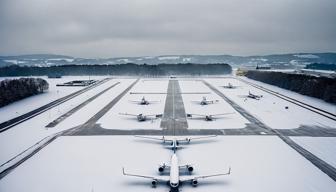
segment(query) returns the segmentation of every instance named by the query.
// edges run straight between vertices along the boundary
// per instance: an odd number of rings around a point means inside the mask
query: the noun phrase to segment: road
[[[32,118],[46,111],[63,103],[73,98],[90,90],[110,80],[110,78],[106,78],[96,83],[78,91],[66,96],[49,103],[36,109],[17,117],[9,120],[0,124],[0,133],[5,131],[15,126]]]
[[[121,83],[119,82],[118,82],[114,84],[100,92],[83,102],[66,113],[62,115],[55,120],[51,122],[45,127],[50,128],[57,126],[56,125],[63,121],[74,113],[82,108],[91,102],[98,97],[111,89],[117,85]]]
[[[188,127],[183,101],[179,84],[177,80],[170,80],[168,86],[167,95],[165,103],[165,107],[160,127],[165,130],[165,135],[167,134],[176,135],[180,135],[184,133]]]

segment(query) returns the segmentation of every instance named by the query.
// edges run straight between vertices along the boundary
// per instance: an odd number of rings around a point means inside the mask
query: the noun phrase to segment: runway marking
[[[51,102],[32,111],[26,113],[22,115],[9,120],[4,122],[0,124],[0,133],[5,131],[13,127],[30,119],[44,112],[61,104],[73,98],[90,90],[110,80],[110,78],[106,78],[98,82],[78,91],[68,95],[56,100]]]
[[[74,113],[76,112],[85,106],[98,97],[111,89],[117,85],[121,83],[119,82],[118,82],[114,84],[100,92],[83,102],[66,113],[62,115],[53,121],[46,125],[47,128],[51,128],[54,127],[63,121]]]
[[[182,131],[186,130],[188,126],[183,101],[181,94],[180,87],[177,80],[169,80],[164,112],[163,117],[161,121],[160,127],[166,130],[165,134],[171,134],[175,135],[181,134]]]

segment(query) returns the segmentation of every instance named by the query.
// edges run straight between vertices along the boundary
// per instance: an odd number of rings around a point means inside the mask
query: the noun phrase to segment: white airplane
[[[258,95],[252,94],[249,90],[249,93],[247,97],[258,100],[262,98],[264,96],[262,95]]]
[[[198,118],[200,117],[206,121],[212,121],[218,118],[221,118],[221,116],[230,115],[230,114],[234,114],[234,112],[230,112],[232,113],[215,114],[203,115],[205,114],[187,114],[187,117],[192,118],[194,116],[198,117]]]
[[[198,182],[199,179],[203,179],[213,177],[228,175],[231,173],[231,168],[229,168],[229,171],[225,173],[220,173],[208,175],[204,175],[194,176],[195,175],[180,176],[180,169],[187,168],[188,165],[179,165],[178,158],[176,154],[174,153],[171,157],[171,164],[169,165],[165,165],[165,168],[169,168],[170,175],[168,180],[166,177],[158,176],[152,176],[142,175],[136,174],[126,173],[124,168],[122,168],[123,174],[123,175],[127,176],[138,177],[152,180],[151,184],[152,184],[153,187],[156,187],[159,182],[162,183],[168,183],[170,187],[170,191],[173,192],[179,191],[179,185],[185,182],[190,182],[193,186],[197,186]]]
[[[218,102],[220,101],[218,100],[207,100],[206,97],[202,97],[202,100],[200,101],[192,101],[193,103],[197,103],[201,105],[215,104],[213,103]]]
[[[163,142],[165,144],[169,144],[169,147],[174,151],[175,151],[179,148],[181,144],[188,144],[193,140],[198,140],[205,139],[213,137],[217,137],[217,135],[202,136],[198,137],[187,137],[183,138],[169,137],[162,136],[162,138],[155,137],[143,136],[136,135],[133,137],[137,137],[147,139],[155,140]]]
[[[141,100],[139,101],[135,101],[131,100],[130,102],[139,104],[140,105],[148,105],[152,103],[156,103],[160,101],[150,101],[146,100],[144,96],[143,96]]]
[[[151,115],[137,114],[138,115],[134,114],[124,113],[118,113],[121,115],[132,116],[136,117],[139,122],[150,120],[155,120],[153,119],[161,118],[162,116],[162,114]]]
[[[226,85],[222,86],[225,88],[232,89],[237,88],[237,86],[232,85],[229,81],[228,85],[224,86]]]

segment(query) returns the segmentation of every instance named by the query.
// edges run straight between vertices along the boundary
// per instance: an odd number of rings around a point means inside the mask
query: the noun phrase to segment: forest
[[[331,103],[336,103],[336,79],[334,78],[320,77],[301,74],[293,74],[278,72],[256,71],[248,71],[246,75],[249,78],[273,85],[293,91],[301,94],[310,96],[318,98]]]
[[[145,76],[154,77],[159,76],[182,75],[191,75],[195,76],[204,75],[222,75],[231,73],[232,69],[230,65],[222,63],[216,64],[194,64],[190,63],[186,64],[161,64],[153,65],[141,64],[136,64],[128,63],[130,64],[106,65],[67,65],[44,67],[15,66],[4,67],[0,68],[0,76],[53,76],[82,75],[120,75],[141,76]]]
[[[0,81],[0,107],[2,107],[11,103],[22,99],[27,97],[45,92],[49,87],[49,85],[47,81],[43,79],[39,78],[22,78],[18,79],[7,79]]]

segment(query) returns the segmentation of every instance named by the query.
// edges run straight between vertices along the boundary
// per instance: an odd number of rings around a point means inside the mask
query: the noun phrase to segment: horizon
[[[297,52],[277,53],[273,53],[262,55],[243,55],[223,54],[173,54],[167,55],[169,54],[157,55],[152,55],[132,56],[128,56],[108,57],[78,57],[70,55],[63,54],[49,53],[35,53],[29,54],[9,55],[0,55],[0,57],[20,57],[25,56],[44,55],[48,55],[63,56],[75,58],[92,59],[107,59],[126,58],[136,58],[147,57],[151,57],[155,58],[156,57],[175,56],[224,56],[243,57],[261,57],[265,56],[282,55],[294,55],[299,54],[297,55],[314,54],[336,54],[336,50],[335,52],[328,51],[326,52]]]

